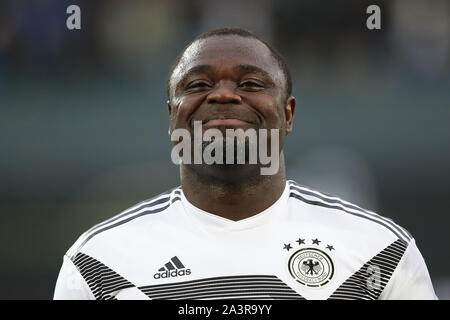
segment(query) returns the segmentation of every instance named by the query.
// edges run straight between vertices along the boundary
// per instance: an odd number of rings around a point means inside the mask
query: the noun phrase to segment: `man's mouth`
[[[204,121],[202,123],[203,127],[207,128],[210,127],[248,127],[252,126],[252,123],[243,120],[237,119],[210,119],[212,120]]]

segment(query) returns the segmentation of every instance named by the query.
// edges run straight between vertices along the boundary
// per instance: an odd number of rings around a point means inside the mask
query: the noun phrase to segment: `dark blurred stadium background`
[[[179,184],[178,168],[171,163],[165,90],[166,74],[176,55],[195,35],[215,27],[236,26],[248,28],[274,44],[286,59],[293,75],[295,95],[298,101],[294,129],[285,147],[289,177],[303,184],[339,195],[393,219],[413,233],[427,262],[438,296],[449,299],[450,295],[449,191],[450,179],[449,0],[368,1],[229,1],[204,0],[192,1],[78,1],[72,0],[0,1],[0,136],[1,284],[0,299],[50,299],[64,253],[83,231],[135,203]],[[66,28],[66,7],[71,4],[80,5],[82,30],[70,31]],[[370,4],[380,5],[382,30],[371,31],[366,28],[366,8]]]

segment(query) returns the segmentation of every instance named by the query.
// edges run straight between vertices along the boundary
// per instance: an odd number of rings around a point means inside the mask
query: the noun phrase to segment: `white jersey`
[[[186,199],[180,187],[149,200],[140,203],[85,232],[65,255],[54,293],[54,299],[437,299],[424,261],[411,235],[391,220],[338,198],[303,187],[289,180],[282,195],[273,205],[257,215],[238,221],[234,221],[200,210]]]

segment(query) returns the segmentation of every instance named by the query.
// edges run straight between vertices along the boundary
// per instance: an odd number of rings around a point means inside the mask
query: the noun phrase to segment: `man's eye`
[[[209,87],[210,85],[208,83],[204,82],[195,82],[193,83],[188,85],[187,89],[200,88]]]
[[[263,85],[260,84],[256,82],[252,81],[245,81],[240,84],[240,87],[249,88],[263,88]]]

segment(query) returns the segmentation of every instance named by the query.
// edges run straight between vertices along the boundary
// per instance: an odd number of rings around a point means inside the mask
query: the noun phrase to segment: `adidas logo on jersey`
[[[158,272],[154,274],[154,279],[167,278],[181,276],[189,275],[191,274],[191,270],[190,269],[186,269],[185,267],[179,259],[175,256],[171,258],[169,262],[159,269],[158,268]]]

